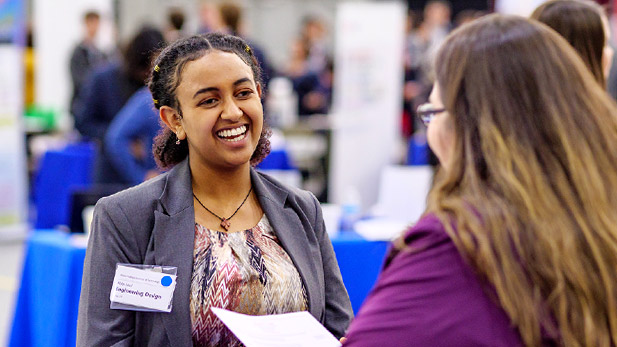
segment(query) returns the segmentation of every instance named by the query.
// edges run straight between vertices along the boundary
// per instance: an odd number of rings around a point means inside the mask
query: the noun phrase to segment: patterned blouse
[[[256,226],[248,230],[229,233],[210,230],[196,223],[195,230],[194,260],[191,287],[190,310],[192,325],[192,337],[194,346],[243,346],[240,342],[208,308],[216,307],[251,315],[277,314],[307,310],[308,306],[306,292],[298,272],[289,256],[280,244],[265,214]]]

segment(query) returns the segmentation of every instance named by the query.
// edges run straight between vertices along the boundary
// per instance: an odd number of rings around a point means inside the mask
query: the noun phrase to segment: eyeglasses
[[[419,106],[416,113],[425,126],[428,126],[429,124],[436,115],[440,113],[444,112],[447,110],[444,108],[434,108],[433,104],[428,103],[424,103]]]

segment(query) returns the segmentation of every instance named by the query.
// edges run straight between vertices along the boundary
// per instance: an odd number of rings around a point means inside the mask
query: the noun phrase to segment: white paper
[[[213,307],[211,309],[217,316],[236,336],[247,347],[312,347],[316,346],[325,347],[337,347],[342,344],[316,320],[311,314],[306,311],[276,315],[254,316],[247,315]]]
[[[170,304],[176,284],[176,276],[159,272],[144,270],[126,266],[119,265],[116,270],[112,288],[110,294],[110,301],[118,303],[125,304],[167,312],[170,312]]]

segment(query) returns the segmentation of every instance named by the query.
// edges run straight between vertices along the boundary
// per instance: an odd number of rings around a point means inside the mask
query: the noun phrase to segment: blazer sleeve
[[[318,200],[311,194],[316,210],[314,226],[316,235],[318,239],[322,258],[325,289],[325,313],[324,326],[338,339],[345,335],[347,329],[353,317],[353,313],[348,293],[344,285],[338,264],[331,241],[326,231],[321,209]]]
[[[133,230],[126,215],[119,204],[109,198],[103,198],[96,205],[85,259],[79,308],[77,330],[77,346],[133,346],[135,323],[135,311],[115,310],[110,309],[110,293],[117,263],[141,263],[141,258],[137,243],[133,234]]]

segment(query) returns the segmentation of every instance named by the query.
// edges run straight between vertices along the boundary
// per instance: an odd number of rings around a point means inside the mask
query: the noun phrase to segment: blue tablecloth
[[[39,231],[33,233],[27,243],[27,247],[13,323],[9,342],[9,346],[75,346],[78,305],[85,252],[85,248],[77,246],[72,243],[68,234],[55,231]]]
[[[55,231],[37,231],[32,234],[27,243],[27,248],[12,328],[9,346],[55,346],[75,346],[77,313],[85,253],[85,248],[72,241],[70,235]],[[356,312],[377,278],[387,246],[385,241],[366,241],[353,232],[343,232],[331,240],[333,245],[345,284],[349,293],[353,308]]]
[[[92,171],[95,155],[95,144],[87,142],[75,144],[71,144],[60,150],[54,150],[46,152],[40,163],[39,169],[36,173],[33,187],[34,197],[37,213],[35,224],[36,229],[53,228],[59,225],[68,225],[70,216],[70,198],[72,189],[89,187],[92,183]]]
[[[353,232],[342,232],[332,239],[333,246],[344,282],[349,294],[354,313],[357,313],[362,303],[373,286],[380,271],[387,248],[389,242],[383,241],[368,241],[364,239],[359,235]]]

